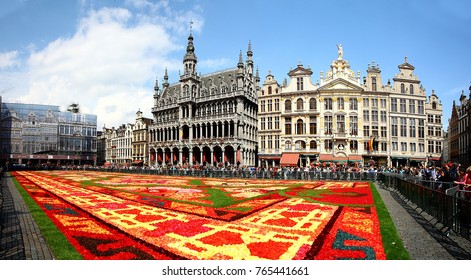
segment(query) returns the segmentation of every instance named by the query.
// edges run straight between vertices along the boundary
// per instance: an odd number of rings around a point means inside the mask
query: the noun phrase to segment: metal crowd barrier
[[[446,183],[434,181],[429,181],[417,179],[411,179],[410,177],[399,174],[387,173],[383,173],[378,176],[378,181],[382,182],[385,186],[394,190],[400,194],[404,199],[409,201],[431,216],[436,219],[436,226],[439,222],[447,232],[451,230],[466,239],[470,239],[471,217],[471,202],[469,198],[471,196],[471,192],[462,190],[451,183]]]
[[[204,170],[188,169],[118,169],[106,168],[102,169],[88,168],[85,170],[109,172],[115,172],[135,174],[161,175],[172,176],[191,176],[217,178],[246,178],[288,180],[339,180],[343,181],[347,180],[360,181],[378,180],[377,179],[379,173],[367,172],[349,172],[337,171],[333,172],[315,171],[286,171],[276,172],[265,170],[214,170],[208,169]]]

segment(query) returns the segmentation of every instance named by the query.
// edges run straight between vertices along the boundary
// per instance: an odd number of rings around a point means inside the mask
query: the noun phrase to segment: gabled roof
[[[16,116],[10,115],[7,116],[1,120],[4,121],[11,120],[13,121],[22,122],[22,120]]]
[[[296,76],[307,75],[309,76],[313,74],[313,73],[310,68],[305,68],[301,65],[298,65],[295,69],[291,70],[288,72],[288,76]]]
[[[414,66],[409,63],[408,64],[408,59],[409,58],[405,57],[405,62],[402,64],[398,65],[398,68],[401,69],[407,69],[414,70],[415,68]]]
[[[325,84],[318,89],[320,91],[326,91],[336,89],[341,89],[355,91],[361,91],[365,90],[362,87],[347,80],[342,78],[337,78]]]

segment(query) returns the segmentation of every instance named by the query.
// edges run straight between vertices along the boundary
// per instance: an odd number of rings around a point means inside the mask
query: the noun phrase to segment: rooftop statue
[[[338,52],[338,60],[342,60],[343,54],[343,49],[341,44],[337,44]]]

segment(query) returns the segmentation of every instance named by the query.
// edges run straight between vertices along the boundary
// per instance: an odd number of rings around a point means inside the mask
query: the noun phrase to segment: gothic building
[[[253,166],[257,161],[257,93],[259,81],[258,73],[254,73],[253,53],[249,42],[245,64],[240,51],[238,63],[234,68],[205,75],[197,74],[197,59],[192,35],[190,32],[186,53],[183,58],[183,72],[177,83],[169,84],[169,78],[166,70],[161,88],[157,80],[155,85],[154,104],[152,111],[154,123],[149,126],[149,165],[154,166],[159,165],[178,164],[223,166],[232,165]]]
[[[440,160],[443,145],[442,124],[442,105],[434,91],[429,97],[414,72],[415,68],[407,60],[398,66],[399,72],[393,77],[393,83],[389,80],[384,85],[379,65],[373,62],[369,64],[365,75],[362,79],[359,72],[352,71],[348,61],[343,58],[343,49],[339,44],[337,56],[326,73],[320,71],[320,79],[314,83],[311,78],[313,72],[310,67],[305,67],[300,63],[288,73],[289,78],[280,85],[270,72],[258,93],[259,107],[259,127],[258,132],[260,165],[271,166],[305,166],[315,164],[353,164],[383,166],[416,165]]]
[[[469,88],[469,97],[467,98],[463,90],[461,93],[458,104],[453,100],[452,114],[449,120],[448,131],[448,158],[451,162],[460,163],[464,166],[471,166],[471,157],[470,159],[471,151],[471,85]]]

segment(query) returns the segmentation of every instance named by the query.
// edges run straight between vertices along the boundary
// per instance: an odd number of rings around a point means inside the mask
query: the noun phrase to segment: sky
[[[194,37],[195,51],[198,61],[197,69],[202,75],[221,70],[236,67],[240,51],[245,56],[249,42],[252,46],[254,65],[258,68],[262,84],[269,70],[281,84],[289,71],[300,63],[311,68],[313,83],[319,79],[321,71],[328,72],[332,61],[337,58],[337,44],[343,44],[344,59],[349,61],[352,70],[365,76],[368,65],[373,62],[379,64],[384,83],[392,79],[407,56],[429,97],[433,89],[443,104],[443,126],[447,128],[453,101],[458,101],[462,91],[468,96],[471,79],[471,2],[466,0],[402,0],[386,1],[378,0],[338,1],[298,0],[285,1],[245,0],[163,0],[2,0],[0,4],[0,95],[4,102],[59,105],[63,111],[72,103],[78,103],[83,113],[97,114],[99,130],[134,122],[138,110],[142,111],[145,117],[152,118],[154,84],[157,79],[160,85],[167,68],[170,83],[178,82],[190,28]]]

